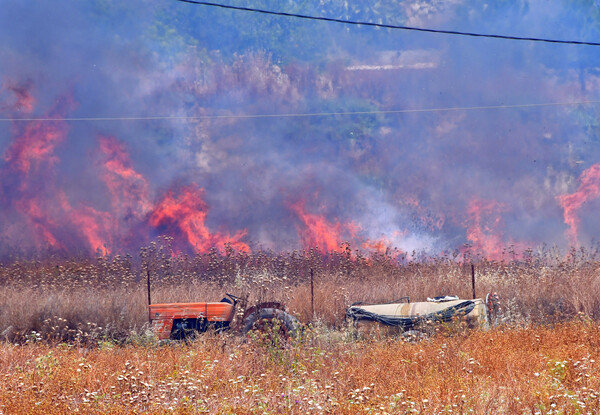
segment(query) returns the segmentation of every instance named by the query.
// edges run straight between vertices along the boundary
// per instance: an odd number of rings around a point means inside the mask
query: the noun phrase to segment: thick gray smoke
[[[466,244],[492,258],[511,245],[520,250],[541,245],[590,244],[600,227],[593,214],[600,205],[600,180],[593,167],[600,162],[598,104],[566,104],[600,100],[599,47],[537,43],[395,31],[236,12],[169,1],[4,1],[0,13],[0,152],[0,255],[52,250],[82,253],[114,253],[134,250],[161,234],[174,236],[177,251],[198,252],[227,243],[240,250],[310,248],[336,249],[344,242],[364,251],[461,251]],[[342,18],[452,30],[598,41],[600,10],[596,2],[551,0],[478,2],[452,1],[342,1],[288,2],[239,0],[230,4]],[[51,121],[17,121],[24,118],[67,119]]]

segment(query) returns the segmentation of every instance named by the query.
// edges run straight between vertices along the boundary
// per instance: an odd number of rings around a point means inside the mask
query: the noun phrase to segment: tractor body
[[[181,340],[212,329],[218,331],[229,329],[234,319],[236,306],[240,298],[227,293],[227,296],[219,302],[175,303],[153,304],[149,305],[149,315],[153,330],[160,340]],[[247,309],[242,318],[241,330],[245,333],[251,330],[260,329],[277,319],[285,336],[294,336],[300,325],[294,317],[286,312],[283,304],[275,302],[267,302],[258,304]]]
[[[187,333],[193,331],[201,333],[210,328],[218,330],[227,329],[233,319],[235,311],[235,304],[225,301],[220,302],[180,303],[153,304],[149,306],[150,318],[152,322],[152,327],[154,331],[160,339],[179,339],[186,337]]]

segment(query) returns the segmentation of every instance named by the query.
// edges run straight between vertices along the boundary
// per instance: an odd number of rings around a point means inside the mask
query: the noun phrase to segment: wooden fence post
[[[314,308],[314,273],[312,267],[310,270],[310,280],[311,300],[311,322],[314,318],[315,313]]]
[[[474,265],[475,264],[471,263],[471,267],[472,285],[472,293],[473,299],[474,299],[478,298],[476,297],[475,278],[475,270]]]

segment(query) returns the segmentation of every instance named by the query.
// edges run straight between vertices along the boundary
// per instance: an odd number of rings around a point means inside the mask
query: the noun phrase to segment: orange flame
[[[193,186],[184,187],[177,196],[172,190],[168,192],[152,212],[149,221],[150,225],[154,227],[175,227],[183,233],[194,250],[199,253],[205,252],[216,246],[221,252],[226,244],[239,251],[250,252],[249,246],[240,240],[246,235],[246,231],[241,231],[232,236],[218,233],[211,233],[205,224],[208,207],[203,198],[204,189]]]
[[[13,143],[7,150],[4,157],[9,169],[19,177],[20,198],[15,202],[18,209],[27,219],[34,229],[37,247],[49,246],[65,250],[65,245],[57,234],[67,226],[68,231],[62,233],[76,232],[85,240],[92,251],[105,255],[109,253],[106,246],[113,229],[109,213],[99,212],[89,206],[85,206],[75,209],[70,205],[64,192],[55,188],[50,169],[58,160],[54,155],[55,147],[65,140],[69,129],[66,121],[29,121],[17,134]],[[73,106],[72,98],[67,97],[58,100],[57,105],[43,118],[62,118]],[[33,110],[34,99],[28,94],[28,90],[14,87],[10,89],[17,94],[21,107],[28,111]],[[47,191],[42,193],[35,189],[35,181],[43,181]]]
[[[64,192],[60,192],[57,196],[59,202],[64,212],[81,236],[87,241],[89,249],[95,254],[106,255],[110,253],[108,247],[113,226],[111,226],[111,216],[106,212],[100,212],[89,206],[82,206],[77,209],[71,207]]]
[[[326,251],[335,251],[340,250],[340,246],[343,241],[341,236],[342,230],[341,224],[328,222],[324,217],[306,212],[304,202],[300,201],[290,205],[290,209],[296,213],[305,226],[304,228],[298,230],[304,249],[319,247]]]
[[[132,168],[129,156],[123,144],[113,137],[99,137],[99,146],[100,150],[103,155],[103,162],[104,172],[102,177],[112,196],[112,202],[114,210],[119,213],[119,217],[141,219],[153,209],[149,199],[148,182],[143,176]]]
[[[582,173],[579,179],[580,184],[576,192],[559,196],[558,199],[560,204],[563,209],[564,221],[569,227],[566,233],[569,241],[573,246],[578,246],[578,227],[580,220],[577,214],[579,209],[588,201],[597,198],[600,194],[600,162],[593,165]]]
[[[67,123],[63,121],[54,121],[50,122],[38,121],[34,121],[26,124],[23,131],[17,137],[14,142],[7,150],[4,157],[6,162],[16,171],[26,175],[30,173],[32,166],[39,167],[43,162],[52,165],[58,161],[53,155],[55,147],[65,139],[69,128]],[[61,118],[72,105],[72,100],[65,98],[60,100],[54,108],[45,118]]]
[[[19,209],[25,216],[36,232],[35,236],[36,242],[35,244],[38,248],[48,246],[55,248],[61,249],[65,247],[58,241],[53,230],[57,229],[57,225],[47,214],[41,207],[40,201],[34,198],[18,200],[16,204]],[[39,239],[41,236],[42,240]]]
[[[362,243],[362,248],[366,250],[384,255],[390,255],[393,251],[393,256],[402,255],[406,253],[394,246],[394,242],[386,237],[384,236],[379,239],[375,240],[369,239]],[[393,234],[394,237],[400,237],[404,236],[408,233],[407,231],[401,232],[396,230]]]
[[[485,201],[474,199],[469,202],[468,209],[468,218],[467,238],[472,244],[474,251],[482,254],[489,259],[500,259],[503,253],[503,249],[505,245],[502,239],[502,235],[498,228],[501,226],[501,218],[500,213],[504,208],[504,206],[495,201]]]
[[[47,122],[35,121],[26,123],[23,127],[19,124],[12,127],[15,131],[15,138],[12,144],[5,152],[4,159],[7,164],[7,173],[16,178],[20,195],[16,197],[15,206],[31,226],[34,232],[35,245],[39,247],[48,246],[62,249],[65,247],[56,235],[60,228],[57,221],[50,212],[49,207],[53,204],[47,200],[38,188],[31,189],[32,185],[32,174],[37,172],[37,175],[48,174],[42,167],[50,167],[58,160],[53,155],[55,147],[65,139],[69,126],[63,121],[57,121]],[[70,98],[61,98],[45,118],[59,118],[64,116],[73,103]],[[28,98],[28,93],[15,87],[12,90],[21,95],[25,102],[33,105],[33,98]],[[53,187],[47,182],[45,187]]]
[[[368,239],[362,244],[362,248],[374,252],[384,255],[388,252],[388,248],[391,246],[391,242],[385,238],[382,238],[378,240],[372,240]]]
[[[83,206],[79,209],[72,212],[72,223],[77,226],[77,227],[87,241],[90,248],[93,253],[97,253],[104,256],[110,253],[108,246],[110,245],[110,241],[106,233],[110,228],[106,225],[111,220],[110,215],[106,212],[99,212],[93,208],[88,206]]]

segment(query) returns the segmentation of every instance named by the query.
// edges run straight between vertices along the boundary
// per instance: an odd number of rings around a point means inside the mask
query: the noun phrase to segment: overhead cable
[[[554,39],[491,34],[468,32],[436,29],[377,23],[333,18],[275,11],[270,10],[230,5],[203,1],[189,0],[174,0],[179,2],[213,7],[271,15],[330,22],[353,25],[359,25],[390,29],[414,31],[441,34],[499,39],[550,43],[595,46],[600,46],[599,42]]]
[[[402,114],[459,111],[491,110],[523,108],[531,108],[596,104],[600,104],[600,101],[581,101],[579,102],[566,102],[544,103],[520,104],[495,105],[485,106],[450,107],[415,109],[383,110],[363,111],[333,112],[301,113],[245,114],[202,115],[196,116],[141,116],[119,117],[64,117],[60,118],[38,117],[6,118],[0,118],[0,122],[16,122],[75,121],[150,121],[161,120],[184,121],[226,119],[249,119],[272,118],[291,118],[314,117],[368,115]]]

